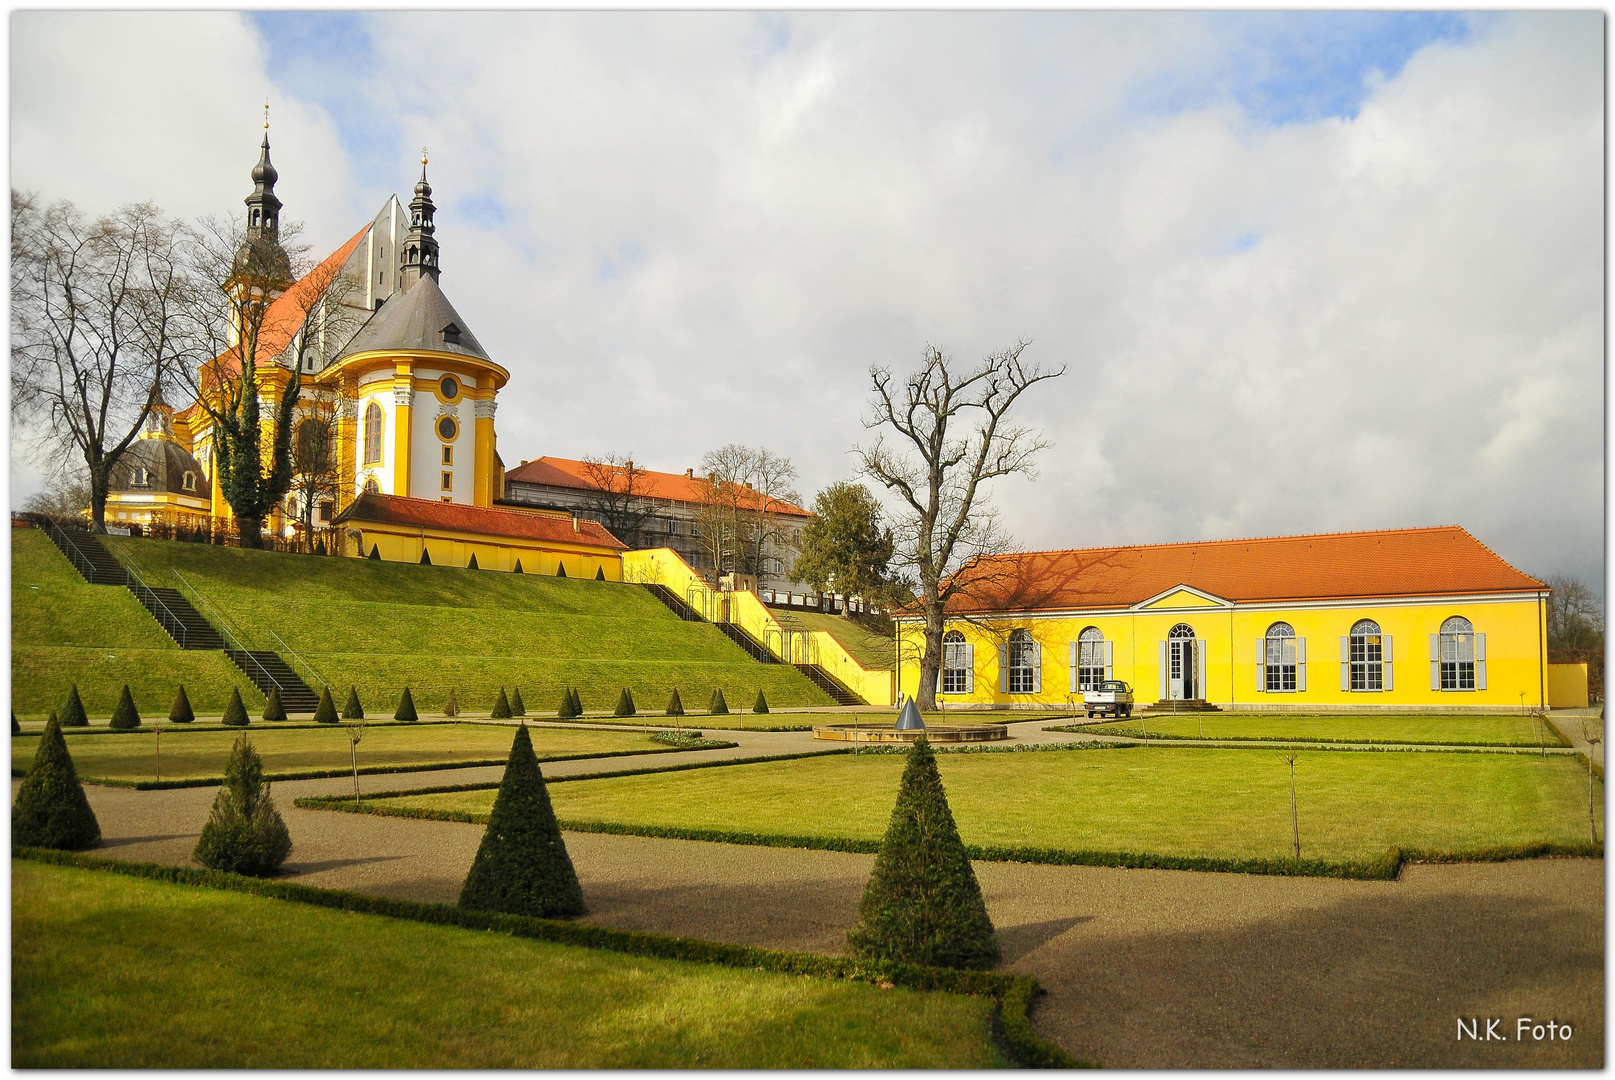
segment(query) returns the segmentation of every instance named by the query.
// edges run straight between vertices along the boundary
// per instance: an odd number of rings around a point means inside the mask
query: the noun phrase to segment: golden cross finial
[[[264,129],[267,131],[269,127],[269,110],[270,104],[268,99],[266,98],[264,109]]]
[[[424,167],[428,162],[428,152],[427,148],[423,146],[422,151],[422,157],[421,162]]]

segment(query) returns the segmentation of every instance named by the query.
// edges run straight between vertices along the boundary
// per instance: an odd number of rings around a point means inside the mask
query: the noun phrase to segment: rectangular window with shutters
[[[1294,692],[1297,688],[1297,639],[1292,638],[1270,638],[1266,640],[1264,653],[1265,687],[1266,692]]]

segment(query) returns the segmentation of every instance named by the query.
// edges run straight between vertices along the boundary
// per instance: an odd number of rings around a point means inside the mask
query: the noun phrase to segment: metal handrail
[[[136,560],[119,546],[114,545],[109,548],[110,552],[123,568],[126,576],[126,586],[146,607],[163,628],[182,648],[186,647],[188,632],[183,620],[147,585]]]
[[[44,515],[37,515],[33,518],[61,548],[65,544],[63,551],[79,572],[88,580],[93,576],[95,569],[93,562],[89,559],[61,526],[53,519]]]
[[[291,689],[275,677],[231,629],[230,621],[213,605],[176,569],[171,569],[171,578],[179,583],[181,592],[214,627],[232,650],[249,661],[263,678],[281,692],[283,697]]]
[[[266,631],[279,647],[278,651],[289,658],[294,668],[301,665],[313,678],[318,685],[312,689],[329,688],[329,684],[318,672],[313,665],[293,649],[271,628],[265,627]]]

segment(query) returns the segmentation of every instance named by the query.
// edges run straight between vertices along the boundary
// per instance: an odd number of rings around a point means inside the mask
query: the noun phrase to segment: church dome
[[[434,278],[424,275],[409,290],[386,301],[359,331],[344,351],[344,357],[366,352],[421,351],[441,353],[491,362],[490,358],[469,329],[465,320],[454,308]]]
[[[176,443],[162,439],[148,438],[135,441],[114,466],[109,481],[109,493],[152,494],[176,494],[204,499],[209,497],[209,484],[197,459]]]

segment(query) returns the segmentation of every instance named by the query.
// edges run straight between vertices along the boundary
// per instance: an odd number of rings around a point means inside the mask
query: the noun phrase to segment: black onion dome
[[[109,491],[153,494],[166,493],[204,498],[208,497],[208,482],[196,458],[178,444],[163,439],[141,439],[132,444],[113,467],[109,481]],[[186,472],[191,474],[193,487],[185,488],[184,482]]]

